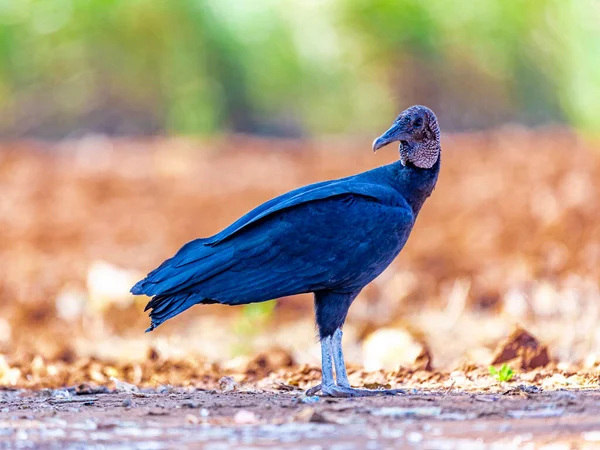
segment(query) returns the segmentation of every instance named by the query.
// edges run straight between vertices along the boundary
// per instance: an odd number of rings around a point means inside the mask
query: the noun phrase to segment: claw
[[[320,383],[317,385],[312,387],[305,391],[305,395],[308,397],[316,395],[318,392],[322,390],[322,384]]]

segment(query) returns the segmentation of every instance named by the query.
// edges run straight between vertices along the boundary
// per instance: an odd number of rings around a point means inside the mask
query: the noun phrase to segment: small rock
[[[191,414],[187,414],[185,418],[186,423],[195,425],[200,423],[200,419],[196,416]]]
[[[312,407],[306,407],[296,415],[296,420],[301,422],[308,423],[329,423],[329,420],[322,414],[318,412]]]
[[[100,386],[92,385],[88,383],[84,383],[75,387],[75,395],[83,395],[104,394],[109,393],[109,389],[105,386]]]
[[[259,420],[257,416],[254,412],[246,410],[239,410],[234,416],[234,422],[238,424],[254,424],[259,422]]]
[[[522,385],[524,384],[517,386],[518,389],[528,394],[536,394],[542,392],[542,390],[540,387],[533,385]]]
[[[142,398],[147,398],[155,395],[157,394],[151,394],[139,391],[135,391],[131,392],[131,394],[133,397]]]
[[[287,384],[280,382],[276,382],[273,384],[273,388],[277,390],[286,391],[293,391],[298,389],[298,387]]]
[[[129,408],[133,407],[133,402],[131,397],[128,397],[124,399],[121,405],[122,407]]]
[[[237,390],[237,385],[234,379],[230,376],[224,376],[219,380],[219,384],[221,391],[225,393],[230,392]]]
[[[181,404],[182,409],[183,408],[186,408],[195,409],[200,407],[200,403],[196,402],[189,400],[191,401],[186,401]]]
[[[306,396],[300,397],[300,402],[305,404],[309,404],[316,403],[320,400],[320,397],[315,395],[316,396]]]
[[[57,390],[53,391],[52,397],[55,399],[71,399],[72,397],[69,391],[65,389],[60,389],[62,390]]]
[[[110,379],[115,385],[117,391],[120,392],[128,392],[130,393],[135,392],[139,392],[139,388],[136,386],[132,384],[118,380],[116,377],[110,377]]]
[[[547,347],[540,344],[538,340],[524,329],[516,326],[515,328],[507,339],[499,345],[494,353],[494,357],[491,363],[493,365],[504,363],[510,361],[517,360],[521,369],[526,370],[542,367],[548,364],[550,360]]]
[[[529,395],[541,393],[542,389],[536,386],[532,385],[526,385],[522,384],[517,386],[512,387],[507,390],[503,392],[503,395],[522,395],[524,394]]]

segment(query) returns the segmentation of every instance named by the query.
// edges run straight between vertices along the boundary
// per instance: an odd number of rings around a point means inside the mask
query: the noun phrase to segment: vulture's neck
[[[434,189],[437,181],[440,168],[440,156],[432,167],[428,169],[419,168],[409,163],[405,166],[399,161],[388,166],[391,170],[392,180],[392,184],[397,191],[405,198],[413,210],[414,214],[417,215],[426,199],[430,196]]]

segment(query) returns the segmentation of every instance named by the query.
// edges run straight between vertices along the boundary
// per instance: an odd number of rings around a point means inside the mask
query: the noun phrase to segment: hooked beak
[[[410,136],[403,129],[402,125],[398,123],[394,123],[384,134],[374,140],[372,146],[374,152],[388,144],[396,141],[407,140]]]

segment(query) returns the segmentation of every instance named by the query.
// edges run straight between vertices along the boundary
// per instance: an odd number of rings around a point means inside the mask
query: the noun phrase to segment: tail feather
[[[154,297],[148,304],[145,309],[146,310],[151,309],[150,315],[151,321],[151,326],[145,331],[147,332],[151,331],[167,320],[181,313],[196,304],[202,303],[204,299],[200,296],[193,293],[178,293],[180,294],[166,295],[159,295]]]
[[[173,258],[164,262],[161,266],[148,274],[145,278],[134,285],[130,291],[135,295],[139,295],[144,294],[149,296],[173,294],[173,295],[186,290],[192,286],[205,282],[217,275],[231,268],[237,261],[233,257],[233,249],[230,250],[222,252],[201,264],[195,266],[189,265],[184,268],[180,268],[176,266],[177,261]]]
[[[210,280],[234,266],[238,260],[235,257],[236,247],[230,244],[225,244],[218,247],[206,246],[203,239],[197,239],[186,244],[171,258],[166,260],[130,289],[133,295],[146,295],[153,298],[147,304],[145,311],[150,310],[151,326],[145,331],[151,331],[167,320],[185,311],[195,304],[218,303],[218,301],[206,297],[204,292],[211,292],[210,287],[204,284]]]
[[[130,290],[130,293],[134,295],[143,295],[144,293],[144,286],[145,282],[145,278],[136,283]]]
[[[208,280],[231,267],[236,262],[233,258],[233,249],[221,252],[211,258],[207,258],[203,255],[198,259],[204,262],[194,266],[188,262],[191,257],[188,253],[191,247],[185,245],[183,250],[174,257],[164,262],[156,269],[149,273],[147,277],[135,284],[131,289],[131,293],[135,295],[142,295],[153,296],[146,306],[145,311],[150,310],[151,326],[145,331],[151,331],[167,320],[183,312],[198,303],[216,303],[217,301],[205,298],[200,292],[189,292],[197,285]],[[176,266],[180,259],[187,263],[180,267]]]

